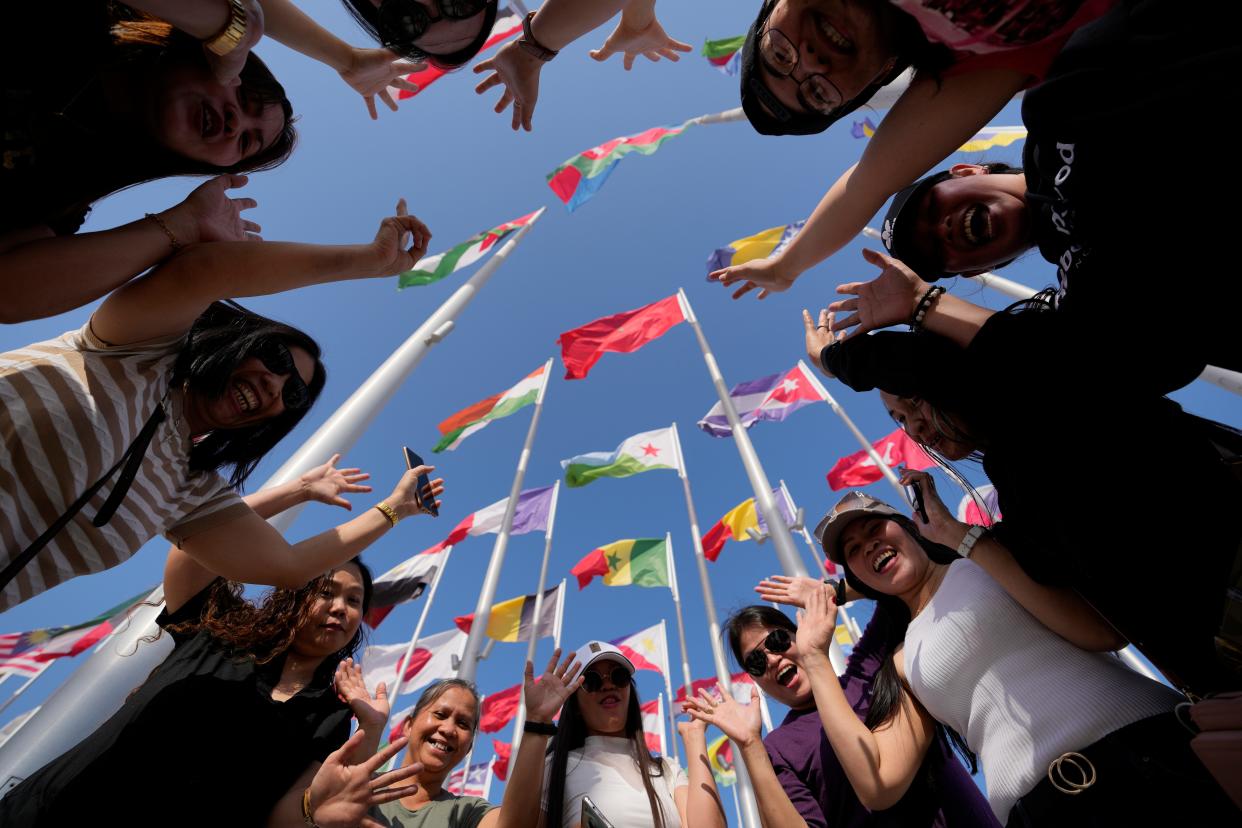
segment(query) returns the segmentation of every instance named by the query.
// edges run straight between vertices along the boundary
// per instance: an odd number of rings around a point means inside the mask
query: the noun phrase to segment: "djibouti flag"
[[[670,585],[667,545],[665,539],[646,538],[620,540],[595,549],[577,563],[570,572],[577,577],[580,591],[597,575],[601,575],[606,586],[618,586],[633,585],[647,587],[666,587]]]
[[[502,241],[505,237],[529,223],[536,216],[536,211],[477,234],[468,240],[445,252],[421,259],[415,268],[398,274],[398,289],[429,284],[439,281],[454,272],[475,263]]]
[[[568,487],[581,487],[598,478],[605,477],[626,477],[650,470],[663,469],[679,470],[672,428],[665,428],[634,435],[626,440],[613,452],[592,452],[560,461],[566,472],[566,479]]]

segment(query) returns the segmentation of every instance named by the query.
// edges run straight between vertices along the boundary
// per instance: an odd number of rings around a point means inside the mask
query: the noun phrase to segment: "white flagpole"
[[[493,766],[494,758],[487,763],[484,786],[482,798],[486,800],[489,796],[493,777]]]
[[[736,783],[729,786],[732,794],[739,826],[744,824],[744,819]],[[734,765],[735,769],[742,764],[739,757],[735,757]]]
[[[533,665],[537,649],[538,636],[537,631],[538,623],[541,618],[543,597],[549,563],[560,482],[559,478],[554,485],[545,534],[545,545],[535,597],[534,610],[535,628],[528,643],[526,660]],[[512,756],[517,756],[526,715],[524,695],[520,694],[518,711],[515,717],[512,741]],[[558,596],[558,616],[554,636],[554,648],[560,645],[561,612],[563,608],[563,600],[564,588]],[[536,675],[540,674],[535,666]]]
[[[464,794],[465,790],[469,783],[470,768],[477,738],[471,742],[469,750],[465,759],[462,786],[462,794]],[[487,696],[484,694],[479,694],[479,717],[482,718],[484,708],[483,706]]]
[[[23,683],[2,703],[0,703],[0,712],[4,711],[13,703],[36,681],[49,669],[54,661],[45,661],[40,668]]]
[[[666,548],[668,563],[669,584],[676,616],[684,685],[688,696],[692,691],[692,675],[688,661],[688,651],[676,572],[675,561],[670,533],[666,532]],[[674,699],[670,694],[670,705]]]
[[[482,588],[479,594],[474,614],[475,622],[471,627],[464,647],[458,672],[458,678],[474,682],[477,670],[477,665],[504,559],[514,516],[532,450],[547,389],[553,360],[549,359],[545,364],[543,382],[538,394],[507,502],[500,532],[497,536]]]
[[[73,746],[116,712],[127,697],[172,650],[171,637],[164,635],[146,643],[142,639],[156,636],[159,631],[154,621],[162,609],[163,590],[161,585],[146,600],[156,606],[140,606],[132,614],[128,631],[113,638],[111,647],[93,654],[43,704],[34,727],[24,728],[0,748],[0,790],[12,778],[22,779]],[[457,319],[543,213],[542,208],[527,225],[520,229],[405,341],[265,484],[264,488],[289,482],[337,452],[346,453],[432,347],[452,331]],[[270,523],[284,533],[299,512],[295,508],[273,518]]]
[[[560,647],[563,625],[564,602],[566,593],[566,580],[562,579],[557,597],[558,601],[554,626],[554,648]]]
[[[752,703],[758,703],[760,707],[762,722],[767,732],[771,732],[774,728],[771,713],[767,701],[766,696],[755,681],[752,685],[753,690]]]
[[[1011,298],[1019,300],[1028,299],[1035,295],[1036,291],[1026,285],[1007,279],[989,271],[968,278],[982,285],[993,289]],[[1198,378],[1236,394],[1242,395],[1242,373],[1208,365]],[[867,226],[862,233],[869,237],[879,239],[881,234],[873,228]]]
[[[672,423],[673,444],[677,457],[678,474],[681,478],[690,525],[692,543],[700,581],[705,612],[709,630],[709,639],[717,678],[725,693],[733,694],[731,676],[721,642],[719,622],[701,541],[701,534],[693,501],[685,460],[681,450],[677,424]],[[762,825],[752,785],[743,762],[736,761],[738,795],[743,804],[741,824],[747,828],[761,828]],[[768,512],[776,515],[776,521],[769,521],[769,532],[778,522],[791,549],[792,543],[783,519],[771,499],[770,487],[764,480],[770,508]],[[735,411],[730,420],[736,423],[737,417]],[[690,693],[691,683],[687,682],[687,697]],[[695,328],[698,333],[697,322],[693,322]],[[779,531],[771,536],[779,537]],[[687,314],[688,318],[693,319],[692,314]],[[705,349],[705,356],[711,353]],[[739,425],[734,432],[741,430]]]
[[[796,517],[795,529],[799,531],[811,555],[822,575],[826,580],[829,576],[823,555],[805,525],[805,511],[797,507],[785,482],[782,478],[779,482],[780,491],[789,509]],[[846,659],[834,637],[830,645],[830,660],[839,676],[844,671],[846,664]],[[857,638],[852,632],[852,628],[856,628],[845,607],[839,607],[838,611],[843,621],[851,631],[851,636],[856,642]]]
[[[661,665],[665,683],[668,702],[665,712],[671,736],[672,756],[681,764],[674,713],[674,698],[671,683],[670,667],[668,661],[668,640],[665,619],[661,619],[660,626],[663,645],[662,654],[663,658]],[[689,685],[687,685],[687,693],[689,693]],[[666,533],[666,543],[669,538]]]
[[[657,693],[657,721],[659,722],[661,743],[661,755],[667,757],[670,753],[669,749],[672,743],[676,738],[676,733],[674,732],[672,741],[666,737],[665,721],[664,693]]]
[[[704,125],[722,123],[735,122],[745,120],[744,110],[740,107],[735,108],[715,113],[698,116],[685,121],[684,126],[697,125]]]

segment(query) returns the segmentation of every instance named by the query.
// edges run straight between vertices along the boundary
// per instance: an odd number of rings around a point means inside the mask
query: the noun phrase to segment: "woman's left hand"
[[[806,352],[810,362],[829,378],[834,378],[824,367],[821,361],[821,356],[823,349],[841,340],[844,336],[834,331],[834,314],[825,309],[821,309],[817,318],[813,319],[809,311],[804,308],[802,312],[805,332],[805,340]]]
[[[307,499],[352,510],[352,504],[339,495],[343,493],[366,493],[372,491],[372,486],[360,484],[370,477],[369,473],[362,472],[359,468],[336,469],[335,464],[340,460],[340,453],[332,455],[328,462],[312,469],[303,474],[300,479],[302,489]]]
[[[701,688],[698,696],[683,700],[683,707],[689,716],[705,725],[710,724],[718,728],[741,748],[761,739],[761,712],[751,686],[751,704],[742,705],[731,695],[726,693],[718,681],[715,693]]]
[[[581,684],[580,665],[575,662],[575,654],[571,654],[557,667],[562,649],[556,648],[544,672],[536,683],[533,671],[533,663],[526,661],[523,692],[528,720],[534,722],[550,723],[558,714],[566,699],[576,691]]]
[[[909,322],[920,299],[930,286],[901,261],[876,251],[864,248],[863,256],[867,261],[881,269],[881,274],[870,282],[853,282],[839,285],[835,291],[844,294],[854,294],[857,298],[834,301],[827,308],[833,312],[856,311],[850,315],[835,321],[832,326],[833,332],[853,328],[844,334],[845,339],[874,330]]]
[[[589,52],[590,56],[597,61],[603,62],[615,54],[622,53],[624,69],[630,71],[637,56],[642,55],[653,62],[658,62],[662,57],[674,62],[680,59],[678,52],[688,53],[693,50],[691,45],[674,39],[667,34],[654,16],[641,28],[634,26],[632,21],[628,21],[623,13],[616,27],[601,48]]]
[[[807,657],[826,655],[836,627],[837,608],[831,586],[821,583],[818,588],[807,591],[805,599],[805,609],[798,612],[796,641],[798,656],[795,660],[802,664]]]
[[[921,489],[925,511],[927,516],[927,523],[923,522],[922,517],[916,510],[912,515],[913,520],[924,538],[948,547],[953,550],[960,544],[969,527],[966,523],[959,521],[948,509],[936,491],[934,478],[925,471],[905,469],[900,470],[900,483],[905,487],[917,482]]]
[[[472,71],[476,74],[491,71],[489,75],[475,87],[476,94],[481,94],[498,85],[504,85],[504,91],[494,108],[495,113],[502,113],[512,102],[513,108],[511,125],[514,132],[521,128],[531,132],[533,114],[538,99],[540,75],[544,62],[522,50],[514,39],[499,48],[495,56],[476,65]]]
[[[406,79],[407,74],[424,70],[426,64],[401,58],[389,49],[374,49],[352,48],[347,66],[339,71],[340,76],[350,87],[363,96],[371,119],[376,121],[378,117],[375,101],[376,94],[391,111],[398,111],[398,106],[388,91],[389,87],[416,93],[420,87]]]
[[[259,0],[241,0],[246,15],[245,32],[236,46],[227,54],[223,56],[218,55],[204,47],[203,53],[210,68],[217,81],[226,88],[240,85],[240,74],[246,63],[249,53],[262,37],[264,30],[264,16]]]
[[[363,678],[361,666],[350,657],[338,664],[335,676],[335,686],[339,699],[348,705],[358,721],[360,730],[372,731],[386,727],[390,712],[390,703],[388,699],[386,685],[382,682],[377,686],[374,697],[369,694]]]

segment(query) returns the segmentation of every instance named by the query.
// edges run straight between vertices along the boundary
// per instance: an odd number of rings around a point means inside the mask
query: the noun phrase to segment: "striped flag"
[[[752,260],[769,258],[780,254],[801,230],[805,224],[805,220],[790,224],[769,228],[759,233],[730,242],[726,247],[717,249],[707,259],[707,270],[709,274],[723,268],[742,264]]]
[[[749,430],[758,421],[782,421],[800,408],[823,400],[800,363],[784,374],[775,374],[735,385],[729,393],[742,425]],[[698,422],[698,426],[710,436],[720,438],[732,436],[732,431],[722,403],[718,402]]]
[[[448,553],[446,548],[434,548],[412,557],[375,579],[370,607],[365,619],[367,624],[374,628],[399,604],[416,599],[435,578],[438,571],[444,566]]]
[[[605,586],[618,586],[633,585],[645,587],[666,587],[670,585],[668,551],[665,538],[622,539],[591,551],[575,565],[570,573],[577,577],[580,591],[597,575],[602,576]]]
[[[121,622],[130,609],[148,596],[155,587],[151,587],[89,620],[73,625],[0,635],[0,675],[9,673],[30,676],[38,674],[54,659],[75,656],[98,643],[110,634]]]
[[[1027,137],[1028,132],[1025,126],[987,126],[979,131],[958,148],[955,152],[979,152],[1000,147],[1006,147]],[[851,133],[855,139],[869,139],[876,133],[876,126],[868,117],[861,122],[854,121]]]
[[[757,697],[754,693],[755,684],[753,677],[744,671],[730,675],[732,693],[736,701],[741,704],[748,704]],[[713,676],[692,681],[691,693],[697,697],[700,689],[716,692],[717,678]],[[674,711],[675,715],[680,715],[684,712],[680,704],[686,697],[686,688],[683,684],[676,692]]]
[[[524,490],[519,495],[510,534],[516,535],[545,530],[555,487],[548,486],[540,488]],[[499,534],[509,498],[505,498],[465,517],[449,534],[444,540],[427,550],[424,555],[459,543],[468,536],[476,536],[484,534]]]
[[[522,15],[506,4],[499,9],[489,37],[480,49],[480,53],[522,31]],[[404,78],[420,88],[415,92],[389,87],[388,91],[394,100],[412,98],[421,92],[449,71],[427,63],[425,69],[410,74]]]
[[[593,452],[562,460],[561,465],[566,471],[566,479],[568,487],[580,487],[602,477],[621,478],[652,470],[668,469],[679,470],[672,429],[664,428],[638,434],[627,439],[612,452]]]
[[[705,557],[715,562],[728,539],[743,542],[750,540],[750,530],[767,533],[767,525],[759,511],[754,498],[749,498],[725,514],[701,539]],[[772,489],[773,498],[787,525],[792,527],[797,521],[779,487]]]
[[[701,53],[713,67],[727,76],[737,76],[740,66],[740,55],[746,39],[746,35],[740,35],[735,37],[705,41]]]
[[[673,326],[684,321],[686,317],[678,296],[674,295],[645,306],[601,318],[580,327],[561,334],[557,341],[562,350],[562,360],[566,370],[565,379],[581,379],[586,377],[594,364],[607,352],[631,353],[663,335]]]
[[[687,122],[677,126],[655,127],[633,135],[615,138],[570,158],[547,175],[548,185],[571,212],[593,197],[623,157],[633,153],[648,155],[655,153],[666,141],[683,133],[691,123]]]
[[[460,657],[467,636],[456,628],[421,639],[412,654],[409,663],[403,670],[402,694],[416,691],[438,680],[454,677],[458,671],[453,663],[455,656]],[[373,691],[380,682],[384,682],[390,695],[395,686],[398,674],[398,669],[409,643],[388,645],[371,645],[364,650],[362,661],[363,676],[367,687]]]
[[[664,729],[664,719],[662,695],[658,695],[657,698],[641,705],[641,720],[644,737],[648,750],[654,754],[661,756],[665,755],[665,747],[663,743]]]
[[[638,670],[651,670],[666,676],[668,675],[668,646],[663,623],[657,624],[635,633],[612,641]]]
[[[538,637],[554,637],[562,598],[562,587],[558,585],[544,592],[540,618],[536,625],[534,620],[535,594],[529,594],[492,605],[486,632],[489,637],[502,642],[515,642],[529,639],[533,627]],[[471,614],[454,618],[455,625],[464,633],[470,633],[475,615]]]
[[[398,289],[429,284],[439,281],[454,272],[475,263],[496,247],[507,236],[529,223],[536,215],[536,211],[481,232],[446,252],[422,258],[416,268],[398,274]]]
[[[484,798],[486,796],[491,763],[486,762],[469,765],[469,768],[460,768],[450,774],[444,786],[445,791],[457,796],[467,796]]]
[[[484,428],[493,421],[506,417],[535,402],[546,381],[548,373],[545,363],[508,390],[498,393],[457,412],[440,423],[437,427],[443,436],[440,442],[433,448],[433,452],[451,451],[455,449],[469,436]]]

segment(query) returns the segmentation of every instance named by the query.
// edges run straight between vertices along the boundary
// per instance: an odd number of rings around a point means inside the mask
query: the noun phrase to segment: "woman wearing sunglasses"
[[[82,329],[0,356],[0,611],[71,578],[121,564],[156,534],[164,534],[207,570],[234,581],[296,589],[326,570],[350,560],[406,516],[421,512],[420,498],[435,498],[443,488],[438,481],[422,494],[414,490],[423,467],[407,471],[389,498],[347,523],[297,544],[290,544],[236,493],[264,456],[304,417],[326,382],[318,344],[301,331],[220,301],[226,297],[267,295],[323,282],[390,275],[412,267],[425,251],[430,233],[401,203],[370,244],[332,246],[289,243],[224,242],[194,246],[108,296]]]
[[[578,649],[574,658],[582,665],[581,686],[565,703],[556,733],[548,748],[550,766],[546,778],[544,828],[573,828],[581,823],[583,797],[589,796],[605,817],[616,826],[666,828],[725,828],[726,822],[707,759],[705,725],[685,722],[678,727],[688,759],[689,775],[666,758],[652,756],[646,745],[632,662],[614,645],[592,640]]]

